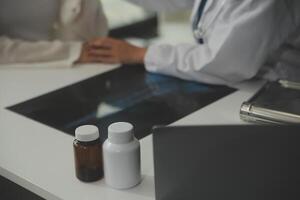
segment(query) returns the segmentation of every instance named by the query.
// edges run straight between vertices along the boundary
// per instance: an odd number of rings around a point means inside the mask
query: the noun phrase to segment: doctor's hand
[[[89,55],[94,58],[96,58],[97,62],[112,64],[120,63],[125,64],[140,64],[144,63],[144,58],[147,50],[148,49],[135,46],[128,43],[126,41],[109,38],[99,38],[89,42]]]

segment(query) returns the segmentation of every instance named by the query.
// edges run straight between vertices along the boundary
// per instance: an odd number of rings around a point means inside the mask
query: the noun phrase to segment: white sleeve
[[[13,67],[37,67],[41,68],[54,67],[62,68],[63,67],[72,67],[74,62],[79,58],[81,51],[81,46],[82,46],[80,42],[75,42],[47,41],[43,41],[31,42],[18,39],[12,39],[5,37],[0,37],[0,68]]]
[[[140,6],[148,10],[155,11],[172,11],[184,9],[190,9],[193,7],[195,0],[126,0]]]
[[[232,0],[227,2],[214,22],[207,31],[204,45],[196,44],[162,45],[154,45],[149,48],[146,54],[145,63],[147,70],[175,76],[185,79],[215,84],[230,84],[251,78],[256,75],[260,68],[266,60],[269,54],[277,48],[295,28],[295,24],[291,22],[290,16],[286,16],[287,11],[283,1],[263,0],[252,0],[242,1]]]

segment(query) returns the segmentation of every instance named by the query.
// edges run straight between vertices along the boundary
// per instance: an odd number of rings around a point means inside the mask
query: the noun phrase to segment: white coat
[[[203,16],[198,25],[198,28],[204,30],[204,44],[180,44],[176,45],[162,44],[155,44],[149,47],[145,59],[145,66],[148,71],[170,75],[185,79],[215,84],[231,84],[249,79],[255,76],[264,64],[271,53],[287,40],[288,36],[296,30],[300,23],[300,0],[208,0]],[[201,0],[128,0],[151,10],[171,10],[187,8],[193,8],[192,20],[194,18],[200,4]]]
[[[79,58],[83,42],[99,36],[103,36],[107,34],[107,22],[105,17],[99,0],[1,0],[0,5],[0,68],[7,67],[37,67],[41,68],[46,67],[71,67],[75,61]]]

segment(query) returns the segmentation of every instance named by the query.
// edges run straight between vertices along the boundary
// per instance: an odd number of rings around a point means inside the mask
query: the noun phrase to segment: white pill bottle
[[[128,189],[133,187],[140,183],[141,179],[141,171],[140,144],[138,140],[134,137],[134,130],[133,126],[129,123],[123,122],[112,123],[108,128],[108,139],[104,142],[103,147],[104,174],[106,184],[113,188],[118,189]]]

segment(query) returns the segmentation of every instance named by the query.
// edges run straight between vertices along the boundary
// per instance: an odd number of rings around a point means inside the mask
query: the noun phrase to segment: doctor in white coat
[[[232,84],[250,79],[256,75],[267,60],[268,56],[278,48],[296,29],[300,23],[300,0],[129,0],[150,10],[162,11],[180,9],[193,8],[191,26],[195,39],[195,43],[191,44],[179,44],[175,45],[163,44],[155,44],[146,49],[129,44],[124,41],[117,40],[110,38],[99,38],[89,43],[93,48],[93,54],[97,57],[99,62],[110,63],[144,63],[147,70],[150,71],[178,77],[184,79],[216,84]]]
[[[94,62],[93,58],[88,55],[86,45],[84,45],[85,41],[98,37],[104,37],[107,33],[107,22],[103,12],[100,0],[0,0],[0,68],[25,67],[37,67],[41,68],[56,67],[71,67],[77,62]]]

